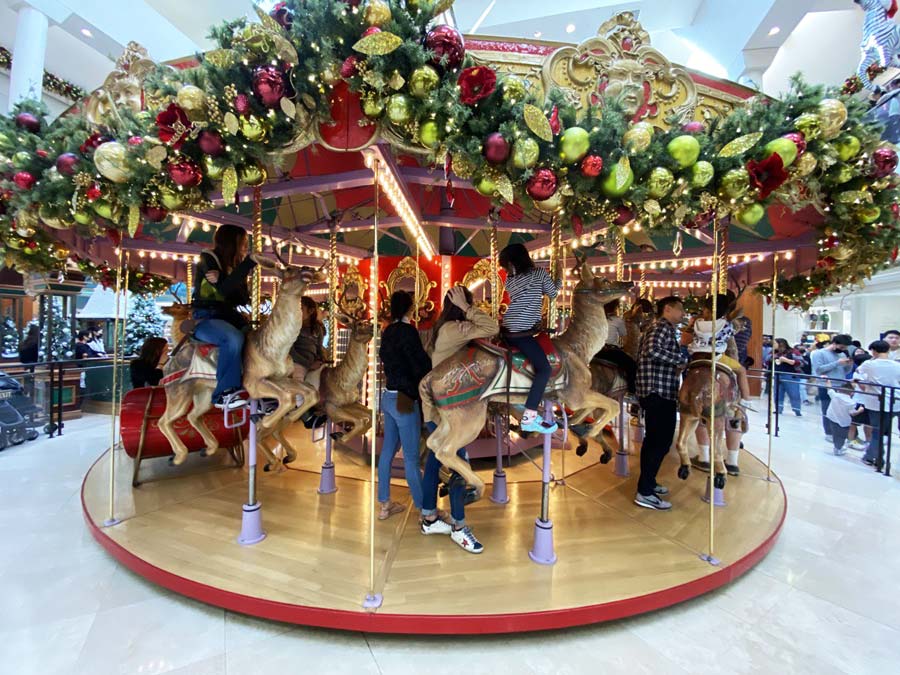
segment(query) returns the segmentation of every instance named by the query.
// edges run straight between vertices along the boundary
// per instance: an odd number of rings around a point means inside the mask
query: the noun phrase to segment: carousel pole
[[[710,444],[710,470],[704,499],[709,505],[709,529],[708,552],[699,557],[712,565],[718,565],[719,561],[714,555],[714,542],[715,508],[717,500],[716,492],[721,492],[714,487],[715,465],[715,458],[717,447],[717,434],[715,430],[716,414],[716,405],[718,397],[717,384],[717,357],[715,348],[716,320],[718,305],[719,277],[722,273],[720,256],[716,254],[713,258],[713,266],[710,287],[712,303],[713,343],[710,356],[710,363],[711,398],[708,425]],[[719,225],[715,224],[713,228],[714,236],[714,250],[718,253],[720,232]]]
[[[330,310],[329,315],[330,359],[333,367],[337,361],[337,332],[338,328],[337,313],[337,292],[338,272],[336,223],[332,221],[330,228],[329,251],[330,258],[329,271],[329,296]],[[337,491],[335,472],[335,467],[332,460],[333,440],[332,436],[333,428],[333,421],[329,418],[325,424],[325,456],[320,475],[320,484],[317,490],[319,495],[331,494]]]
[[[186,257],[186,304],[192,304],[193,287],[194,279],[194,263],[192,257]]]
[[[128,291],[130,280],[130,252],[125,252],[124,279],[122,291],[123,297],[123,307],[121,313],[121,327],[115,330],[114,355],[114,362],[117,358],[119,362],[114,364],[114,374],[121,370],[123,363],[125,321],[128,314]],[[113,398],[113,413],[116,420],[120,419],[122,402],[124,395],[124,374],[120,374],[117,379],[118,385]],[[121,423],[116,438],[116,446],[121,442]]]
[[[503,466],[502,455],[503,449],[504,425],[502,416],[494,415],[494,429],[496,441],[496,465],[490,498],[493,503],[504,504],[509,502],[507,487],[507,478]],[[499,321],[500,296],[499,255],[498,234],[497,230],[496,219],[493,214],[489,216],[490,224],[490,252],[491,316]],[[506,435],[507,443],[510,438]]]
[[[108,509],[108,517],[103,524],[107,527],[116,525],[120,522],[115,516],[115,466],[117,443],[117,437],[116,394],[118,390],[117,373],[118,345],[118,336],[120,316],[120,297],[122,289],[123,264],[124,252],[120,245],[117,249],[117,264],[115,289],[116,297],[115,305],[114,328],[112,386],[112,408],[110,436],[110,459]]]
[[[375,592],[375,528],[377,500],[376,495],[376,443],[378,412],[378,397],[377,356],[379,350],[380,328],[378,321],[378,283],[379,249],[378,234],[380,199],[380,191],[379,178],[380,164],[372,154],[366,154],[366,163],[374,172],[374,182],[373,251],[370,270],[370,309],[372,320],[373,336],[371,344],[372,356],[370,360],[369,382],[372,395],[370,402],[372,413],[370,433],[370,486],[371,496],[370,511],[369,590],[362,604],[363,608],[373,611],[381,606],[383,601],[382,594]]]
[[[775,431],[773,421],[773,413],[775,402],[776,375],[775,366],[775,360],[773,357],[770,364],[770,380],[769,389],[767,433],[768,437],[767,472],[767,481],[772,481],[772,473],[771,469],[772,459],[773,439]],[[772,295],[771,299],[772,313],[772,332],[775,333],[775,325],[777,305],[778,273],[778,255],[776,252],[773,257]]]
[[[262,523],[261,505],[257,499],[257,441],[258,401],[252,398],[249,403],[250,423],[248,450],[248,501],[242,508],[242,529],[237,541],[242,545],[251,545],[262,541],[266,536]],[[261,187],[254,188],[252,231],[252,249],[254,253],[262,253],[262,198]],[[262,277],[259,265],[254,268],[251,283],[251,316],[254,327],[258,326],[260,311]],[[224,413],[227,422],[228,410]]]

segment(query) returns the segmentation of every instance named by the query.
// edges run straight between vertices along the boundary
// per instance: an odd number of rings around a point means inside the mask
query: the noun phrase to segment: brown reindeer
[[[278,408],[259,424],[260,440],[272,435],[283,442],[281,427],[297,419],[318,401],[318,393],[315,388],[292,379],[293,365],[288,353],[301,329],[300,298],[317,273],[311,269],[294,267],[286,269],[280,292],[269,316],[260,327],[249,332],[245,341],[243,384],[251,398],[275,398],[278,402]],[[158,424],[160,429],[169,441],[175,455],[174,464],[181,464],[187,457],[188,451],[172,424],[187,413],[187,419],[205,441],[207,455],[213,455],[219,448],[216,438],[203,424],[202,416],[212,407],[212,393],[215,387],[215,362],[217,350],[187,342],[164,367],[167,407]],[[180,321],[173,325],[173,336],[180,341],[181,335]],[[183,307],[169,310],[172,317],[184,311]]]
[[[337,366],[326,368],[322,376],[319,391],[319,397],[326,414],[333,423],[346,423],[351,426],[347,433],[336,432],[335,437],[340,438],[345,442],[364,434],[371,426],[372,411],[359,402],[360,395],[359,387],[367,368],[368,345],[373,336],[373,328],[371,322],[343,316],[342,320],[349,325],[351,330],[349,346],[342,360]]]
[[[469,346],[443,362],[422,380],[419,393],[434,405],[440,416],[438,427],[428,438],[427,445],[446,468],[458,471],[475,489],[477,499],[483,494],[484,483],[472,470],[468,463],[457,456],[457,449],[472,442],[484,426],[489,403],[504,403],[523,404],[527,393],[530,374],[523,381],[507,385],[505,356],[481,346]],[[599,410],[597,418],[587,431],[586,436],[594,437],[618,414],[619,406],[617,402],[591,389],[590,359],[604,344],[608,331],[603,305],[625,294],[632,286],[632,282],[612,282],[594,278],[583,261],[580,265],[581,279],[574,293],[574,315],[566,332],[552,341],[561,359],[561,374],[552,380],[548,388],[562,404],[575,411],[571,424],[579,424],[590,414]]]

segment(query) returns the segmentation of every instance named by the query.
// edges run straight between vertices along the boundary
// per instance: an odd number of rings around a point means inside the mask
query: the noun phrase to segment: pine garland
[[[44,69],[43,78],[43,89],[51,92],[74,103],[77,103],[87,96],[88,92],[77,85],[55,75]],[[12,53],[4,47],[0,46],[0,69],[8,71],[12,69]]]

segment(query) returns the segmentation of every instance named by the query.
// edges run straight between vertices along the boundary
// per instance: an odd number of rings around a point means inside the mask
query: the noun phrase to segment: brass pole
[[[114,355],[118,354],[118,359],[119,363],[116,366],[116,373],[120,369],[123,364],[125,336],[124,335],[128,312],[128,299],[129,295],[128,291],[130,280],[130,252],[125,252],[125,261],[123,295],[123,308],[121,313],[122,319],[121,331],[116,330],[116,341],[114,345]],[[118,377],[118,388],[116,396],[113,400],[115,418],[120,419],[122,400],[124,393],[124,377]],[[119,425],[119,429],[116,440],[118,446],[121,441],[121,425]]]
[[[550,270],[550,277],[555,280],[559,274],[560,260],[559,262],[560,250],[560,224],[558,215],[555,215],[552,222],[551,231]],[[548,329],[551,333],[556,331],[557,327],[557,297],[549,300],[548,308],[547,325]]]
[[[616,281],[624,281],[624,265],[625,243],[624,237],[620,229],[617,233],[617,243],[616,266]]]
[[[124,252],[120,245],[117,251],[117,262],[115,292],[116,293],[114,325],[112,388],[112,408],[110,436],[110,470],[109,475],[108,518],[104,524],[108,526],[114,525],[118,522],[115,516],[115,466],[117,439],[117,422],[115,399],[118,385],[117,378],[118,339],[120,313],[120,298],[122,286]]]
[[[378,317],[378,306],[379,248],[378,235],[380,200],[380,186],[379,181],[380,163],[375,161],[372,166],[374,177],[373,251],[370,272],[370,309],[372,320],[373,338],[371,343],[372,355],[370,366],[369,380],[372,394],[370,402],[372,414],[370,433],[370,482],[371,496],[369,569],[369,599],[376,603],[375,574],[375,528],[377,501],[376,488],[376,441],[379,404],[378,397],[378,376],[377,363],[380,339],[380,327]]]
[[[720,239],[718,255],[719,258],[718,263],[719,274],[718,285],[718,293],[725,295],[728,289],[727,258],[728,232],[726,227],[720,226]]]
[[[332,364],[336,364],[338,355],[337,336],[337,328],[338,324],[337,315],[337,293],[338,277],[339,273],[337,255],[337,241],[336,224],[332,222],[330,230],[329,253],[330,257],[329,280],[329,300],[330,310],[329,314],[330,358]]]
[[[186,303],[191,305],[192,300],[194,277],[194,266],[193,257],[188,257],[186,260]]]
[[[708,555],[711,562],[714,558],[715,492],[714,479],[716,467],[715,463],[717,434],[715,430],[716,413],[715,408],[718,399],[716,371],[717,362],[716,345],[716,327],[718,307],[718,297],[719,277],[722,272],[720,265],[720,257],[716,254],[713,259],[713,267],[711,279],[712,309],[712,339],[710,360],[711,364],[710,372],[711,384],[709,423],[708,429],[710,440],[710,468],[708,488],[709,492],[709,548]],[[714,251],[718,251],[720,230],[714,225]]]
[[[255,253],[262,253],[262,196],[261,187],[254,188],[253,203],[252,230],[252,251]],[[261,269],[258,265],[254,268],[251,280],[251,314],[254,325],[258,324],[260,311],[261,293]]]
[[[770,377],[768,411],[768,423],[767,427],[768,433],[767,481],[772,481],[772,473],[771,468],[774,431],[773,424],[773,410],[775,403],[776,374],[775,369],[775,359],[772,357],[770,365]],[[778,265],[778,255],[776,252],[773,257],[772,296],[771,300],[772,310],[772,334],[775,335],[775,325],[777,309]]]
[[[490,228],[490,245],[491,267],[490,271],[491,277],[490,281],[491,285],[491,316],[495,319],[499,319],[499,310],[501,302],[500,292],[498,236],[496,220],[491,217]]]

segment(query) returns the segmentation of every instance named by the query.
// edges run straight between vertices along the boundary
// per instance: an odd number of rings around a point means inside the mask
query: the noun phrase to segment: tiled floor
[[[69,424],[62,438],[23,445],[0,452],[0,526],[4,535],[0,551],[0,672],[18,675],[61,673],[180,673],[199,675],[274,673],[418,673],[423,672],[612,673],[897,673],[900,654],[900,480],[879,475],[858,461],[859,452],[835,458],[823,438],[814,407],[806,406],[804,418],[783,417],[782,434],[775,444],[774,466],[786,485],[789,499],[788,519],[776,549],[754,570],[730,586],[691,602],[649,615],[604,625],[544,634],[454,639],[367,635],[307,629],[255,620],[178,597],[151,585],[120,566],[92,541],[83,524],[78,493],[82,475],[109,440],[106,418],[90,417]],[[756,416],[746,444],[764,457],[766,446],[762,418]],[[441,587],[434,592],[466,592]]]

